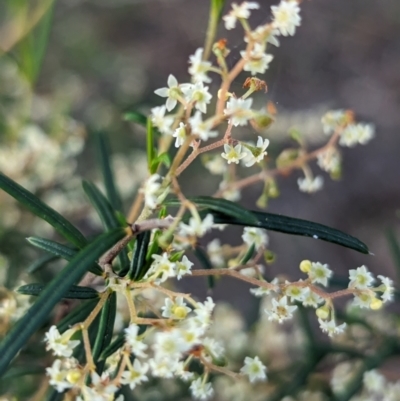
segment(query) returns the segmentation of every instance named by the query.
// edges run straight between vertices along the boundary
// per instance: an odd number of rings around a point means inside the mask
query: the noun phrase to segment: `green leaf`
[[[116,211],[122,211],[122,203],[121,198],[117,190],[110,162],[111,153],[108,138],[105,134],[101,133],[97,133],[96,136],[98,152],[99,163],[101,168],[104,182],[106,190],[107,197],[112,207]]]
[[[202,208],[206,208],[212,212],[219,212],[236,219],[242,222],[246,225],[250,226],[258,223],[258,219],[254,215],[254,213],[246,209],[238,204],[225,199],[209,197],[207,196],[201,196],[197,197],[192,197],[187,199],[189,200],[197,205]],[[170,199],[164,202],[165,205],[174,206],[180,206],[180,200],[175,198],[176,199]]]
[[[63,297],[72,285],[82,278],[92,264],[118,241],[124,237],[125,233],[124,229],[116,229],[100,236],[74,257],[69,263],[46,287],[41,293],[36,301],[22,318],[18,320],[11,330],[0,344],[0,377],[7,369],[9,364],[20,350],[27,342],[33,333],[39,329],[48,319],[51,312],[54,307]]]
[[[171,165],[171,161],[170,157],[168,153],[164,152],[153,159],[151,163],[151,171],[155,173],[157,170],[160,164],[164,164],[168,169]]]
[[[206,252],[200,247],[195,247],[194,252],[197,258],[202,265],[205,269],[209,270],[214,268]],[[211,276],[207,276],[208,287],[211,289],[214,288],[215,284],[215,277],[210,275]]]
[[[30,274],[36,273],[39,270],[49,263],[53,261],[58,259],[58,256],[49,254],[51,255],[45,255],[41,257],[29,265],[26,269],[26,271]]]
[[[224,7],[225,1],[226,0],[211,0],[211,13],[216,15],[218,20],[220,19]]]
[[[121,226],[110,204],[106,198],[96,186],[92,183],[84,180],[82,184],[84,191],[92,205],[93,205],[102,221],[103,225],[106,230],[110,230]]]
[[[151,174],[154,174],[158,168],[154,168],[153,161],[155,157],[154,138],[154,132],[152,122],[150,118],[147,119],[146,129],[147,127],[146,143],[147,155],[148,167]]]
[[[62,258],[69,261],[78,253],[78,250],[71,248],[67,246],[51,240],[39,237],[27,237],[28,242],[34,246],[54,255]],[[97,275],[102,275],[103,273],[102,269],[95,262],[89,269],[89,271]]]
[[[128,112],[124,114],[123,119],[126,121],[132,121],[137,123],[145,127],[146,127],[147,123],[147,117],[143,114],[139,112],[133,111],[135,112]]]
[[[83,322],[89,315],[99,301],[99,298],[95,299],[91,299],[83,302],[75,308],[56,325],[60,333],[62,333],[72,326],[77,323]]]
[[[121,348],[122,348],[125,343],[125,333],[124,331],[120,333],[119,333],[117,337],[104,349],[99,358],[99,360],[105,360]]]
[[[72,285],[63,296],[64,299],[91,299],[99,297],[99,293],[94,289],[90,287]],[[46,285],[39,283],[31,283],[18,287],[17,292],[21,294],[26,295],[38,296],[46,287]]]
[[[240,260],[240,265],[245,265],[252,257],[254,253],[255,249],[255,244],[253,243],[248,249],[246,253],[243,257],[241,261]]]
[[[140,277],[143,277],[146,272],[143,273],[143,268],[146,262],[146,257],[150,241],[151,235],[151,231],[150,230],[141,233],[137,236],[130,264],[130,268],[128,274],[128,278],[132,280],[136,280]]]
[[[56,231],[70,242],[79,248],[83,248],[87,243],[87,241],[81,232],[67,220],[57,212],[51,208],[30,192],[0,172],[0,188],[16,199],[20,203],[34,214],[47,222],[54,227]]]
[[[96,339],[92,351],[93,355],[93,359],[97,366],[97,373],[101,375],[105,365],[105,361],[99,361],[99,358],[103,351],[110,345],[113,335],[116,313],[117,301],[117,297],[114,291],[109,297],[106,302],[102,310],[100,320],[99,327],[97,331]]]
[[[368,247],[362,242],[356,238],[336,229],[328,227],[324,225],[300,219],[263,212],[254,211],[252,212],[257,219],[257,224],[251,224],[223,213],[211,211],[214,216],[214,222],[217,224],[230,224],[263,228],[269,230],[295,235],[306,236],[340,245],[357,251],[365,254],[369,253]],[[205,215],[209,211],[203,211],[201,215]]]
[[[2,381],[11,380],[22,376],[33,375],[42,375],[45,373],[45,369],[43,367],[37,366],[15,366],[11,368],[10,368],[6,374],[1,378]]]
[[[388,241],[389,248],[391,252],[394,263],[397,269],[397,277],[399,277],[400,279],[400,245],[398,239],[397,239],[393,229],[389,229],[386,233],[387,243]]]

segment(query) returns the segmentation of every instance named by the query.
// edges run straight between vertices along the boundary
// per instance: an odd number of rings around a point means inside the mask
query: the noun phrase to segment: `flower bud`
[[[383,302],[379,299],[375,297],[376,298],[373,298],[370,304],[370,308],[373,310],[378,310],[383,306]]]
[[[308,260],[304,260],[300,263],[299,267],[302,272],[307,274],[308,273],[310,272],[312,265],[311,266],[311,261]]]
[[[328,319],[330,312],[330,308],[325,304],[316,310],[316,313],[317,317],[323,320],[324,320]]]

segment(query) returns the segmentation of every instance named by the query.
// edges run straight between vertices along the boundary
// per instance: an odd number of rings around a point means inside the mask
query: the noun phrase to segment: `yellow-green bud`
[[[308,273],[310,272],[312,265],[311,266],[311,261],[308,260],[304,260],[300,263],[299,267],[302,272],[307,274]]]
[[[320,319],[324,320],[328,319],[330,312],[330,308],[325,304],[316,310],[316,314]]]
[[[373,298],[370,304],[370,308],[373,310],[378,310],[383,306],[383,302],[379,299],[377,298]]]

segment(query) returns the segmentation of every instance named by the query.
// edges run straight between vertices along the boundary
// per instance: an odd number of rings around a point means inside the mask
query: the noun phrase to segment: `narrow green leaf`
[[[112,207],[116,211],[122,211],[122,203],[121,198],[117,190],[115,183],[114,176],[112,170],[110,161],[111,153],[108,138],[105,134],[101,133],[97,133],[96,136],[98,152],[99,163],[101,168],[104,182],[108,199]]]
[[[195,255],[204,268],[208,270],[213,269],[214,267],[209,259],[209,258],[206,252],[200,247],[196,247],[194,250]],[[207,276],[208,288],[213,289],[215,285],[215,277],[210,275],[211,276]]]
[[[224,7],[225,1],[226,0],[211,0],[211,13],[216,15],[218,20],[220,19]]]
[[[153,159],[151,165],[151,170],[154,172],[156,172],[160,164],[164,164],[168,169],[171,165],[171,161],[170,157],[168,153],[164,152]]]
[[[104,306],[101,313],[100,321],[95,342],[92,351],[93,355],[93,359],[96,364],[96,368],[97,372],[101,375],[105,365],[105,361],[99,361],[99,358],[102,353],[110,344],[112,339],[115,321],[116,314],[117,300],[116,294],[114,291],[109,297]]]
[[[214,222],[217,224],[230,224],[263,228],[269,230],[295,235],[306,236],[340,245],[357,251],[365,254],[369,253],[368,247],[362,242],[356,238],[336,229],[328,227],[324,225],[300,219],[285,216],[262,212],[254,211],[252,212],[257,219],[257,224],[250,224],[240,219],[228,215],[221,212],[209,211],[202,211],[202,215],[212,212],[214,216]]]
[[[110,230],[121,226],[110,204],[106,198],[96,186],[92,183],[84,180],[82,183],[83,189],[89,200],[96,210],[99,216],[102,221],[103,225],[106,230]]]
[[[29,265],[26,270],[29,274],[33,274],[51,262],[58,259],[58,256],[49,254],[51,255],[45,255],[41,257]]]
[[[125,343],[125,332],[123,331],[123,332],[119,333],[117,337],[104,349],[99,358],[99,360],[105,360],[121,348],[122,348]]]
[[[35,366],[15,366],[11,368],[10,368],[6,374],[1,378],[2,381],[11,380],[22,376],[33,375],[42,375],[45,373],[45,369],[43,367]]]
[[[135,112],[128,112],[124,114],[123,119],[126,121],[132,121],[137,123],[145,127],[146,127],[147,123],[147,117],[143,114],[139,112],[133,111]]]
[[[30,192],[0,172],[0,188],[16,199],[20,203],[34,214],[47,222],[54,227],[56,231],[70,242],[79,248],[83,248],[87,243],[87,241],[81,232],[67,220],[57,212],[51,208]]]
[[[241,261],[240,262],[241,265],[244,265],[249,262],[249,261],[252,257],[254,253],[255,249],[255,244],[253,243],[248,249],[246,253],[243,257]]]
[[[123,238],[125,234],[124,229],[116,229],[100,236],[74,257],[69,263],[46,287],[41,293],[36,301],[22,318],[17,321],[17,322],[0,344],[0,377],[7,369],[9,364],[22,347],[25,345],[33,333],[41,327],[47,320],[50,313],[56,304],[60,301],[71,286],[79,280],[93,263],[119,240]]]
[[[391,252],[394,263],[397,269],[397,276],[400,280],[400,244],[395,234],[393,229],[388,229],[386,233],[387,243],[388,241],[389,248]]]
[[[153,165],[153,159],[155,158],[154,139],[154,134],[152,122],[150,118],[148,118],[146,128],[147,128],[146,143],[147,155],[148,167],[151,174],[155,173],[157,169]]]
[[[46,251],[51,254],[69,261],[78,253],[78,250],[71,248],[67,246],[51,240],[39,237],[28,237],[27,239],[29,243],[36,247]],[[97,275],[102,275],[103,273],[102,269],[95,262],[89,269],[89,271]]]
[[[214,212],[219,212],[236,219],[241,221],[247,225],[257,224],[258,220],[252,212],[239,205],[238,204],[225,199],[209,197],[207,196],[198,196],[200,197],[195,197],[187,198],[192,202],[202,208],[206,208]],[[165,201],[164,204],[171,206],[180,206],[180,200],[175,198]]]
[[[150,241],[151,235],[151,231],[146,231],[141,233],[137,236],[130,264],[130,268],[128,274],[128,278],[132,280],[136,280],[141,275],[142,271],[141,271],[146,262],[146,257]]]
[[[83,302],[72,310],[69,314],[62,319],[57,325],[59,332],[62,333],[72,326],[77,323],[83,322],[89,315],[99,301],[98,297],[97,299],[91,299]]]
[[[72,285],[63,296],[64,299],[91,299],[99,297],[99,293],[94,289],[90,287]],[[38,296],[46,287],[46,285],[39,283],[31,283],[18,287],[17,292],[21,294],[26,295]]]

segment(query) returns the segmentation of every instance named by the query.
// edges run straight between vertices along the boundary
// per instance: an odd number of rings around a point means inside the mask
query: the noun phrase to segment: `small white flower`
[[[225,28],[228,30],[234,29],[236,26],[237,19],[248,19],[250,15],[250,9],[259,9],[259,4],[255,2],[248,2],[246,1],[239,5],[235,3],[232,4],[232,10],[227,15],[223,17],[225,24]]]
[[[192,133],[198,135],[201,140],[206,141],[210,138],[218,137],[218,131],[212,130],[213,126],[213,122],[212,119],[210,119],[203,121],[201,116],[201,112],[197,111],[189,120],[190,125],[192,129]]]
[[[225,350],[221,343],[212,338],[208,337],[205,337],[202,342],[203,347],[204,345],[204,350],[203,350],[202,355],[206,360],[218,359],[222,358],[224,356]]]
[[[224,152],[220,154],[223,158],[227,160],[228,164],[229,164],[233,163],[238,164],[240,160],[246,157],[246,152],[242,150],[242,146],[240,143],[235,146],[231,146],[227,144],[224,144]]]
[[[390,278],[380,275],[377,277],[381,280],[382,284],[381,286],[383,291],[382,296],[382,301],[386,303],[387,302],[393,301],[394,295],[394,289],[393,282]]]
[[[349,276],[350,280],[349,284],[349,288],[353,288],[364,289],[368,288],[373,284],[375,280],[371,272],[368,271],[367,267],[364,265],[356,269],[353,269],[349,270]]]
[[[223,255],[222,248],[220,240],[216,238],[207,245],[207,253],[209,257],[212,264],[217,267],[223,266],[225,263],[225,259]]]
[[[273,23],[274,28],[280,31],[283,36],[293,36],[295,33],[296,27],[300,26],[301,18],[299,14],[300,13],[300,9],[297,1],[288,1],[284,0],[277,6],[271,6],[272,13],[274,18]]]
[[[372,291],[368,290],[365,290],[361,292],[355,295],[354,294],[353,305],[361,308],[370,309],[371,307],[371,303],[376,299],[375,295]]]
[[[267,368],[263,365],[258,356],[253,357],[255,358],[246,357],[244,361],[244,365],[240,370],[241,373],[248,376],[251,383],[253,383],[257,381],[265,381],[267,378],[266,372]]]
[[[328,172],[333,172],[339,169],[341,161],[341,156],[337,149],[332,147],[331,147],[324,151],[322,152],[317,155],[317,162],[320,168],[325,171]]]
[[[179,234],[185,237],[193,237],[191,236],[201,237],[205,235],[207,231],[211,229],[213,225],[213,217],[211,214],[207,214],[203,221],[195,217],[191,217],[188,224],[182,223],[182,221],[179,225]]]
[[[284,290],[284,294],[289,297],[291,302],[298,301],[302,302],[304,299],[305,295],[307,295],[307,287],[299,287],[295,285],[290,285],[290,282],[286,282],[286,284],[289,284]]]
[[[227,103],[227,106],[223,113],[231,117],[230,123],[231,121],[234,126],[243,126],[247,124],[248,120],[252,118],[254,114],[251,108],[253,100],[252,98],[246,99],[237,99],[232,96]]]
[[[151,109],[151,113],[152,115],[151,119],[152,123],[162,134],[171,135],[172,133],[171,127],[175,119],[171,116],[167,116],[165,115],[166,111],[166,106],[160,106]]]
[[[185,98],[187,102],[193,102],[196,109],[203,113],[207,113],[207,104],[209,104],[211,100],[212,96],[208,91],[208,87],[204,87],[204,85],[201,81],[194,84],[190,84],[182,86],[182,90],[184,94]]]
[[[304,307],[310,306],[314,308],[318,308],[319,304],[321,304],[325,300],[322,298],[314,292],[312,291],[307,287],[303,295],[303,299],[302,303]]]
[[[132,368],[123,372],[120,382],[123,384],[129,385],[130,388],[133,389],[138,385],[149,380],[146,374],[150,366],[146,363],[142,363],[137,359],[135,359]]]
[[[211,383],[207,382],[204,382],[202,377],[199,377],[199,378],[193,381],[190,386],[190,390],[192,394],[193,397],[200,400],[207,400],[213,396],[214,392]]]
[[[175,277],[176,273],[175,269],[176,267],[175,263],[171,262],[168,257],[168,255],[165,251],[162,255],[151,255],[154,261],[145,276],[147,278],[153,276],[157,277],[157,281],[161,283],[167,280],[168,278]]]
[[[159,191],[161,187],[161,185],[158,181],[161,177],[157,174],[153,174],[148,178],[144,184],[142,189],[139,191],[144,194],[145,202],[146,206],[150,208],[151,209],[155,209],[157,206],[157,196]]]
[[[138,339],[139,327],[138,325],[134,324],[130,324],[130,326],[129,327],[125,329],[125,336],[127,344],[131,347],[131,352],[137,357],[146,358],[146,354],[143,352],[147,349],[147,345],[142,342],[142,341]]]
[[[322,331],[327,333],[330,338],[336,334],[340,334],[344,331],[346,327],[346,323],[340,324],[342,325],[337,326],[335,321],[334,319],[330,320],[326,320],[318,319],[320,326],[320,327]]]
[[[176,139],[175,143],[175,147],[179,147],[182,146],[186,139],[186,137],[187,137],[185,124],[181,122],[179,125],[180,126],[176,129],[175,130],[173,135]]]
[[[162,312],[162,316],[167,318],[180,320],[186,318],[188,314],[191,310],[185,303],[183,297],[178,296],[173,302],[170,298],[165,298],[165,305],[161,308]]]
[[[224,174],[227,170],[226,162],[224,162],[218,155],[217,157],[213,157],[208,160],[204,163],[205,167],[209,170],[211,174],[216,175]]]
[[[221,196],[225,199],[229,200],[233,202],[238,202],[241,198],[241,192],[239,189],[232,187],[234,186],[229,185],[229,182],[222,180],[219,185],[219,188],[222,193]]]
[[[277,320],[280,324],[285,320],[291,319],[293,317],[293,313],[298,307],[294,305],[287,305],[287,297],[283,296],[278,302],[274,297],[272,300],[272,306],[271,310],[265,310],[269,321]]]
[[[337,129],[347,123],[347,119],[346,112],[343,110],[332,110],[334,111],[329,111],[321,118],[321,122],[323,127],[323,132],[327,135],[329,135],[336,131]]]
[[[186,255],[185,255],[181,258],[183,259],[179,262],[176,262],[176,276],[179,281],[184,275],[191,275],[191,269],[193,265],[193,263],[188,259]]]
[[[363,383],[368,392],[380,394],[381,393],[385,390],[386,385],[386,381],[384,376],[377,371],[377,370],[373,369],[364,373],[363,378]]]
[[[73,387],[73,383],[69,382],[67,379],[68,370],[63,365],[63,361],[57,358],[53,363],[51,367],[46,368],[46,375],[50,377],[49,384],[55,388],[57,392],[61,393],[68,389]]]
[[[72,356],[73,350],[77,345],[81,342],[77,340],[70,340],[71,336],[76,332],[72,330],[68,330],[61,335],[54,324],[45,335],[45,340],[47,343],[46,350],[52,350],[54,355],[58,356],[67,357],[67,358]]]
[[[186,342],[182,340],[182,336],[179,329],[175,329],[168,332],[157,332],[154,339],[154,343],[152,347],[155,353],[155,360],[162,360],[165,358],[175,359],[179,359],[183,353],[188,351],[190,348]]]
[[[154,377],[161,377],[167,379],[171,379],[174,375],[174,371],[176,370],[177,362],[178,364],[178,359],[167,357],[169,358],[165,357],[161,359],[158,358],[154,359],[154,358],[149,361],[151,372]]]
[[[166,106],[167,110],[170,111],[175,108],[178,99],[181,95],[181,91],[179,87],[177,79],[171,74],[170,74],[167,82],[168,84],[168,88],[166,87],[155,90],[156,94],[162,97],[167,97]]]
[[[359,143],[364,145],[370,141],[374,136],[374,129],[373,125],[369,124],[350,124],[342,131],[339,140],[339,144],[343,146],[352,147]]]
[[[204,82],[208,83],[212,81],[207,75],[207,73],[212,66],[211,62],[202,60],[203,52],[203,48],[198,48],[194,55],[189,56],[189,64],[192,64],[189,68],[189,73],[192,77],[194,82]]]
[[[299,178],[297,182],[299,187],[300,191],[308,193],[313,193],[318,191],[322,189],[323,185],[323,177],[319,176],[317,176],[314,178],[307,177],[303,178]]]
[[[267,246],[269,241],[267,233],[263,229],[252,227],[245,227],[243,231],[242,238],[243,240],[249,247],[255,244],[255,247],[258,251],[261,247],[265,247]]]
[[[244,66],[244,71],[249,71],[253,76],[259,73],[262,74],[268,69],[270,63],[273,59],[273,56],[264,52],[264,47],[258,43],[256,43],[253,48],[248,57],[246,51],[241,51],[240,53],[242,58],[246,59],[246,62]]]
[[[323,285],[323,286],[327,286],[328,285],[328,281],[331,277],[333,273],[332,272],[329,268],[327,264],[322,264],[319,262],[311,262],[311,267],[309,272],[309,276],[313,284],[314,283],[319,283]]]
[[[260,135],[258,138],[256,147],[250,150],[246,148],[247,154],[246,153],[246,158],[244,160],[246,166],[249,167],[253,165],[262,161],[267,154],[266,150],[269,145],[270,141],[267,139],[263,139]]]

